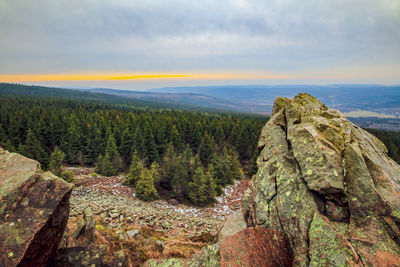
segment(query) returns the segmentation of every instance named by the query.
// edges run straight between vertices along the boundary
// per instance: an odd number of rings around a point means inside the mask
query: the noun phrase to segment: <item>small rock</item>
[[[164,248],[164,242],[161,240],[157,240],[155,243],[155,247],[162,255]]]
[[[129,266],[127,258],[123,250],[120,250],[117,255],[114,259],[113,266],[116,267],[125,267]]]
[[[175,206],[179,205],[179,202],[175,199],[172,199],[168,200],[168,203],[173,206]]]
[[[170,226],[169,222],[164,222],[161,224],[162,228],[167,229],[171,228],[170,227]]]
[[[129,230],[131,231],[127,231],[126,233],[128,237],[132,238],[138,235],[139,234],[139,230]]]

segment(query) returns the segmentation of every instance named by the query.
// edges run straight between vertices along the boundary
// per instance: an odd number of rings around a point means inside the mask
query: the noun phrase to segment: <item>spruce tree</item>
[[[140,128],[141,127],[136,127],[134,134],[133,143],[131,151],[136,151],[141,159],[144,159],[146,156],[146,151],[147,153],[146,147],[145,140],[143,132]]]
[[[184,146],[184,142],[182,136],[182,135],[178,130],[176,126],[177,125],[173,125],[173,126],[170,133],[170,140],[174,147],[178,153],[182,152]]]
[[[159,155],[156,143],[155,142],[154,136],[150,127],[147,123],[146,125],[145,130],[145,146],[147,150],[146,152],[146,156],[148,159],[150,164],[151,163],[155,161],[159,161]]]
[[[200,159],[205,167],[206,166],[207,166],[211,158],[211,156],[215,148],[214,147],[214,141],[212,137],[206,131],[202,139],[201,143],[199,147],[199,152],[198,152]]]
[[[239,135],[237,138],[236,143],[236,148],[240,159],[248,159],[249,157],[248,145],[249,133],[248,129],[246,127],[242,126],[240,130]]]
[[[89,129],[88,138],[86,139],[88,139],[86,147],[85,164],[91,165],[95,163],[98,156],[98,155],[104,151],[103,140],[100,130],[94,125],[92,125]]]
[[[206,200],[205,204],[211,203],[215,201],[216,193],[216,185],[214,179],[212,175],[212,171],[208,171],[206,172],[205,189]]]
[[[96,172],[105,176],[109,176],[116,175],[121,169],[122,165],[122,161],[119,155],[115,141],[114,137],[110,129],[108,131],[107,130],[108,134],[107,146],[106,148],[104,157],[99,157],[98,162],[96,168]]]
[[[150,201],[154,200],[158,198],[158,194],[156,190],[154,185],[154,181],[150,170],[146,169],[144,169],[141,174],[139,179],[136,184],[135,193],[138,198],[145,201]]]
[[[135,187],[137,182],[138,181],[143,170],[143,164],[136,151],[135,152],[132,157],[131,164],[129,170],[129,171],[126,177],[125,184]]]
[[[101,154],[99,154],[96,161],[95,166],[95,167],[94,171],[101,174],[103,171],[103,155]]]
[[[124,162],[128,163],[130,162],[126,162],[131,158],[132,152],[131,150],[134,144],[134,134],[133,130],[129,127],[127,127],[122,133],[121,140],[121,144],[119,149],[121,156],[124,161]]]
[[[17,152],[17,151],[13,145],[10,139],[8,139],[4,145],[4,147],[3,148],[8,151],[11,152]]]
[[[81,159],[82,159],[80,154],[84,151],[84,147],[83,134],[81,131],[80,126],[79,128],[78,123],[77,119],[73,119],[70,123],[71,123],[69,128],[68,129],[66,137],[62,144],[62,149],[66,154],[66,161],[72,164],[82,164]]]
[[[204,173],[204,168],[200,167],[195,170],[193,177],[193,181],[189,185],[189,198],[192,203],[199,205],[203,205],[211,203],[215,200],[215,185],[212,177],[210,172]]]
[[[222,128],[221,124],[218,124],[217,128],[216,129],[215,135],[214,135],[216,143],[220,146],[222,145],[225,139],[225,138]]]
[[[159,155],[163,155],[168,146],[168,141],[166,137],[166,125],[164,121],[162,120],[161,119],[158,123],[158,127],[156,128],[156,132],[155,137],[157,146],[159,153]]]
[[[48,155],[44,150],[42,147],[41,143],[39,141],[36,137],[34,133],[31,129],[28,129],[26,140],[24,145],[20,145],[19,149],[21,154],[29,158],[35,159],[41,163],[41,166],[45,171],[48,167],[48,159],[49,161]]]
[[[160,182],[159,182],[161,186],[167,189],[171,189],[171,181],[174,174],[177,163],[177,156],[174,150],[174,148],[172,144],[170,144],[167,149],[161,163],[160,176]]]
[[[56,146],[50,157],[49,170],[53,173],[58,176],[60,176],[62,171],[61,169],[62,163],[65,158],[65,154],[57,147]]]
[[[231,183],[235,180],[239,180],[243,178],[244,177],[244,173],[242,169],[240,161],[239,161],[237,153],[234,151],[230,151],[227,162],[229,163],[228,168],[231,179],[230,178],[230,183]]]
[[[151,165],[150,169],[151,175],[153,179],[155,185],[159,184],[161,177],[160,169],[160,165],[156,162],[153,162]]]
[[[108,135],[107,146],[105,150],[105,159],[108,158],[118,171],[121,170],[122,166],[122,161],[118,152],[115,139],[113,134],[111,131]]]
[[[183,155],[181,153],[177,159],[178,161],[175,168],[173,172],[173,175],[171,181],[171,187],[173,192],[173,196],[178,199],[181,200],[186,196],[187,192],[187,188],[189,177],[187,163],[184,159]]]

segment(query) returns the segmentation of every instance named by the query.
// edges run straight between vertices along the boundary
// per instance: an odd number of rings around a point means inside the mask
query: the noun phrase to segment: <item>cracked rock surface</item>
[[[294,266],[400,266],[400,166],[388,157],[386,148],[380,140],[350,122],[339,112],[329,108],[310,95],[301,93],[293,99],[279,98],[275,101],[272,116],[262,131],[258,146],[261,153],[258,159],[258,171],[244,197],[244,213],[247,226],[262,226],[285,233],[289,242]]]

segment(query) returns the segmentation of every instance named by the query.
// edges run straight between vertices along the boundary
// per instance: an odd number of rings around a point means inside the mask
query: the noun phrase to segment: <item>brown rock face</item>
[[[292,265],[292,258],[290,254],[289,247],[284,233],[262,227],[257,227],[253,228],[248,228],[241,231],[232,236],[226,237],[222,242],[220,248],[221,266],[229,266],[234,267],[247,266],[270,267],[280,266],[283,267]]]
[[[337,111],[328,108],[312,96],[302,93],[293,99],[279,98],[275,101],[272,116],[262,131],[258,146],[261,153],[258,159],[258,171],[244,197],[244,209],[245,219],[248,226],[261,226],[282,232],[287,236],[292,253],[294,266],[400,266],[400,166],[388,157],[386,148],[380,140],[350,122]]]
[[[38,162],[15,153],[10,153],[0,148],[0,266],[46,266],[54,255],[61,239],[68,220],[69,210],[69,198],[72,190],[72,186],[49,172],[42,172]]]

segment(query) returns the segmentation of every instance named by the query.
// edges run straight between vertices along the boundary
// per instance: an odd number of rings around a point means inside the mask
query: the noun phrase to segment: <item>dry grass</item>
[[[157,231],[150,227],[146,226],[131,225],[123,229],[109,229],[105,225],[99,216],[95,217],[96,228],[94,245],[98,246],[105,245],[107,247],[104,258],[104,262],[112,266],[114,258],[118,251],[122,249],[129,260],[130,266],[139,266],[150,259],[161,259],[173,257],[184,258],[188,258],[199,251],[205,246],[213,241],[214,237],[208,234],[204,234],[200,236],[189,237],[176,234],[172,235]],[[76,222],[83,216],[79,216],[69,221],[68,225],[70,235],[76,226]],[[130,230],[139,230],[140,234],[132,238],[128,238],[125,233]],[[161,239],[164,243],[164,249],[162,253],[157,249],[156,241]],[[118,230],[122,233],[117,234]]]

